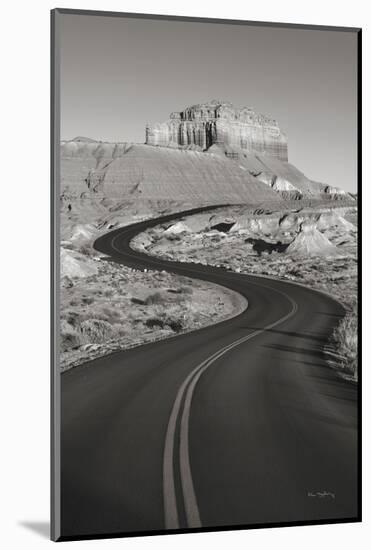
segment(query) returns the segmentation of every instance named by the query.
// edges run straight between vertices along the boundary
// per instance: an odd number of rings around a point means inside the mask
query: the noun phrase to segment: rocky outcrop
[[[352,223],[348,221],[337,212],[334,209],[332,212],[326,213],[321,214],[316,227],[320,230],[325,230],[335,228],[340,228],[344,232],[355,231],[356,227]]]
[[[191,106],[180,112],[172,112],[168,121],[146,126],[146,144],[150,145],[181,148],[195,147],[205,151],[214,144],[222,144],[255,153],[263,153],[284,161],[288,159],[287,139],[279,127],[276,121],[264,115],[256,113],[253,109],[246,107],[239,109],[235,108],[231,103],[214,100],[210,102]]]
[[[284,253],[301,256],[330,256],[339,254],[337,248],[317,229],[316,224],[317,220],[309,220],[302,223],[300,227],[300,231],[293,241],[289,244]]]
[[[190,228],[183,222],[182,221],[178,221],[167,228],[164,233],[167,234],[178,234],[186,232],[191,232]]]
[[[337,187],[336,187],[328,185],[324,187],[324,193],[332,200],[341,200],[345,198],[346,197],[350,197],[350,194],[345,192],[345,191]]]
[[[279,228],[279,215],[270,216],[257,217],[256,218],[252,217],[242,218],[238,219],[231,229],[231,233],[235,232],[239,232],[248,233],[255,235],[272,236],[276,234]]]
[[[87,277],[96,274],[98,270],[96,265],[94,265],[94,262],[89,262],[85,256],[73,250],[70,250],[62,247],[60,253],[61,273],[61,277],[67,277],[72,278],[76,277],[80,278],[83,277]]]
[[[355,226],[340,215],[346,209],[338,208],[329,209],[316,207],[315,211],[310,208],[286,212],[275,212],[258,216],[250,215],[234,216],[235,223],[229,232],[233,233],[235,232],[250,233],[256,235],[284,238],[296,237],[302,233],[305,237],[300,237],[299,242],[306,242],[307,238],[311,240],[311,232],[324,232],[328,230],[336,228],[340,229],[342,234],[357,230]],[[297,243],[293,248],[297,247]]]

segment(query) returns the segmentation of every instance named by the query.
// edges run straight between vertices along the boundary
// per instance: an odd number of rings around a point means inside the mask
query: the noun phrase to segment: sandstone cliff
[[[287,141],[286,137],[280,129],[276,121],[264,115],[256,113],[253,109],[246,107],[239,109],[235,108],[231,103],[214,100],[210,102],[191,106],[180,112],[172,112],[168,121],[146,126],[146,144],[150,145],[181,148],[196,147],[203,151],[215,144],[222,144],[238,148],[255,153],[264,153],[284,161],[288,159]]]

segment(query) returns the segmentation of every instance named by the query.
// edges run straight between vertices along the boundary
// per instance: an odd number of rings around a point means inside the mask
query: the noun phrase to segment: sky
[[[132,19],[84,15],[62,14],[60,18],[61,75],[61,139],[71,139],[76,136],[86,136],[99,140],[145,142],[145,124],[166,121],[172,111],[180,111],[191,105],[217,99],[231,102],[237,107],[248,106],[275,119],[288,138],[289,161],[312,179],[355,192],[357,184],[357,37],[355,32],[283,28],[196,22]]]

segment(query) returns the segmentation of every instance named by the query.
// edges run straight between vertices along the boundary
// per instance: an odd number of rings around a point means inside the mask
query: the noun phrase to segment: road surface
[[[124,533],[152,532],[251,525],[347,519],[357,518],[357,386],[340,379],[326,363],[321,350],[333,328],[344,314],[342,306],[331,298],[306,288],[279,281],[237,274],[218,268],[160,260],[132,250],[129,245],[131,238],[151,225],[182,216],[178,214],[136,224],[110,232],[97,240],[94,247],[110,256],[110,260],[137,268],[161,269],[221,284],[242,294],[248,299],[249,308],[233,319],[197,331],[96,359],[62,374],[62,436],[61,440],[62,536],[67,538]]]

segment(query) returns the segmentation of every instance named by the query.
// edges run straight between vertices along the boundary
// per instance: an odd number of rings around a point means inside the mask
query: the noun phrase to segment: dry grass
[[[358,378],[358,321],[356,308],[353,311],[347,314],[334,331],[332,339],[334,345],[339,355],[339,363],[341,368],[347,373],[349,373],[356,381]]]
[[[66,277],[62,278],[61,299],[61,365],[63,370],[116,349],[124,349],[198,328],[216,322],[241,311],[243,307],[236,298],[220,287],[204,282],[194,281],[185,277],[171,275],[165,272],[142,272],[102,260],[98,262],[98,273],[84,278]]]

